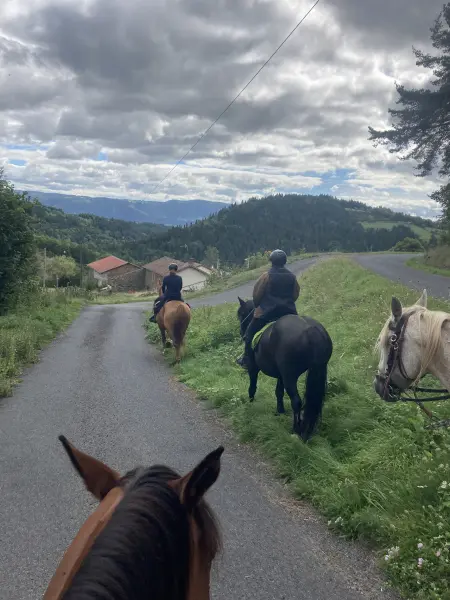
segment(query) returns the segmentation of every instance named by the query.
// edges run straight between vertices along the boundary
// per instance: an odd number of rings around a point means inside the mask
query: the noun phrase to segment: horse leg
[[[277,406],[277,410],[276,415],[283,414],[285,413],[284,400],[284,386],[283,381],[281,377],[279,377],[277,381],[276,390]]]
[[[160,326],[159,327],[161,335],[162,343],[164,349],[166,345],[166,333],[165,328],[164,328]]]
[[[252,365],[248,372],[250,380],[250,384],[248,389],[248,393],[250,401],[253,403],[257,388],[257,384],[259,369],[254,365]]]
[[[288,395],[290,399],[293,412],[293,432],[300,436],[302,432],[302,422],[301,418],[302,402],[301,398],[298,392],[297,385],[298,377],[291,377],[287,379],[289,380],[284,379],[284,384]]]

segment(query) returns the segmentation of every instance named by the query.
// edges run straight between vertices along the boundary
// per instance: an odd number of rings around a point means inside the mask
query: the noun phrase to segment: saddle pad
[[[269,326],[273,325],[273,322],[269,322],[260,330],[255,334],[252,340],[252,347],[254,351],[259,342],[261,337],[266,330]]]

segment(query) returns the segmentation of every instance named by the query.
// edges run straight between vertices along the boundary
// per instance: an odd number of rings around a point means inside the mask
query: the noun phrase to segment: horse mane
[[[426,372],[429,367],[443,347],[442,337],[441,335],[444,324],[450,321],[450,314],[442,311],[432,311],[420,305],[415,304],[404,309],[402,313],[402,317],[408,316],[409,317],[417,315],[420,317],[418,321],[421,339],[422,350],[421,355],[421,366],[419,374],[415,381],[416,384]],[[392,317],[389,317],[386,322],[381,331],[375,347],[378,351],[387,343],[389,335],[391,331]]]
[[[64,600],[178,600],[185,600],[188,594],[191,553],[191,534],[189,516],[186,508],[181,504],[178,493],[167,483],[180,477],[174,470],[164,466],[154,466],[147,469],[138,468],[122,477],[121,484],[125,489],[125,495],[102,532],[98,536],[64,596]],[[220,548],[221,542],[218,524],[208,504],[202,499],[192,515],[196,521],[200,534],[200,550],[205,560],[212,560]]]

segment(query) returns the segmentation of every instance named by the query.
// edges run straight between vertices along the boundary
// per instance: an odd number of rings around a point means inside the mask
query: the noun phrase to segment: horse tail
[[[306,379],[305,404],[303,419],[303,437],[306,441],[312,434],[321,417],[325,396],[327,384],[327,377],[328,363],[323,363],[309,368]]]
[[[187,330],[188,324],[190,319],[190,315],[185,305],[181,304],[175,309],[173,315],[173,323],[172,336],[173,342],[175,346],[182,346],[184,341],[184,337]]]

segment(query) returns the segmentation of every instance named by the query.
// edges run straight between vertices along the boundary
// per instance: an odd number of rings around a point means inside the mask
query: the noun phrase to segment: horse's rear
[[[159,317],[158,323],[163,335],[163,329],[168,332],[176,353],[176,362],[180,361],[183,348],[184,348],[185,336],[191,317],[191,312],[189,307],[185,302],[173,300],[166,303],[158,316]],[[165,344],[165,333],[163,336],[163,344]]]
[[[291,400],[294,414],[294,431],[301,435],[303,439],[308,439],[312,433],[320,417],[326,390],[328,363],[331,357],[333,349],[332,341],[328,333],[321,323],[307,316],[288,315],[278,320],[264,332],[258,345],[255,356],[258,368],[265,374],[278,379],[277,392],[277,412],[284,413],[283,396],[285,389]],[[304,412],[302,421],[300,419],[301,401],[297,387],[298,378],[307,371]],[[256,380],[254,389],[250,390],[250,397],[254,396],[256,385]]]

